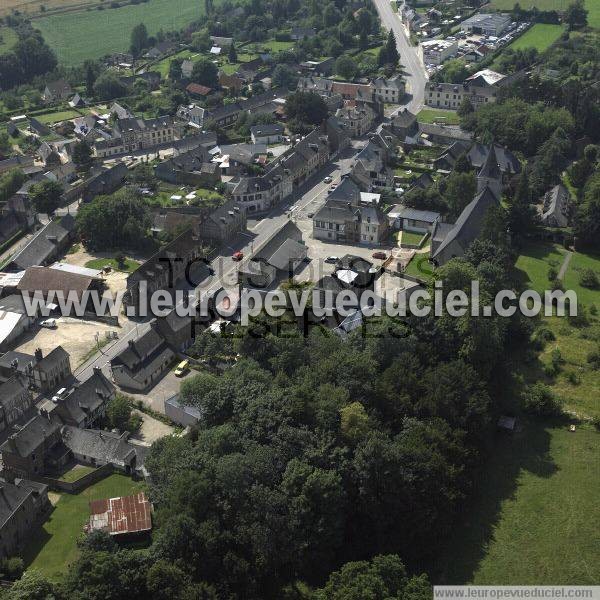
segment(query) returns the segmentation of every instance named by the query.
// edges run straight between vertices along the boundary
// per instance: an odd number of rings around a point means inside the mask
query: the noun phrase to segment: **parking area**
[[[46,354],[59,345],[63,347],[70,355],[71,368],[74,370],[93,354],[99,343],[101,347],[108,342],[107,333],[116,331],[119,336],[121,329],[115,326],[93,321],[88,321],[67,317],[59,317],[57,321],[56,327],[52,329],[43,328],[36,325],[20,339],[20,344],[14,349],[17,351],[32,354],[39,348],[43,349]]]

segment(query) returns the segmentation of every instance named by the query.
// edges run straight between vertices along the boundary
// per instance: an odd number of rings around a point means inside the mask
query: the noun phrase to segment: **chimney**
[[[37,348],[35,351],[34,355],[37,362],[40,362],[43,358],[43,353],[41,348]]]

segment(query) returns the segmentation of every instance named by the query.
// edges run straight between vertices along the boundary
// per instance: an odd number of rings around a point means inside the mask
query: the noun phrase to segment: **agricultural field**
[[[543,24],[537,23],[507,47],[516,50],[531,47],[535,48],[540,52],[544,51],[560,37],[564,30],[561,25]]]
[[[13,46],[14,46],[18,39],[17,35],[14,29],[7,27],[0,27],[0,55],[4,54],[10,51]]]
[[[79,9],[83,10],[90,6],[94,6],[101,3],[103,0],[45,0],[42,2],[39,0],[3,0],[0,4],[0,17],[10,14],[15,10],[25,14],[31,15],[38,14],[42,12],[40,7],[43,5],[47,12],[58,10],[62,11],[69,10],[75,10]]]
[[[550,10],[565,11],[572,0],[529,0],[521,4],[524,8],[528,8],[534,6],[541,10]],[[585,0],[585,6],[589,13],[588,18],[589,25],[593,27],[600,27],[600,3],[595,0]],[[490,4],[494,9],[508,11],[513,9],[515,3],[514,0],[492,0]]]
[[[129,5],[114,9],[106,8],[101,12],[96,9],[45,16],[35,20],[34,24],[42,33],[48,45],[54,49],[61,63],[68,66],[77,65],[89,58],[97,58],[104,55],[127,50],[129,48],[131,31],[136,24],[144,23],[150,35],[155,35],[161,28],[165,31],[180,29],[194,20],[200,19],[203,14],[203,4],[193,0],[149,0],[148,2],[135,5]]]
[[[74,561],[78,555],[77,540],[83,531],[83,527],[89,516],[89,501],[98,499],[114,497],[136,493],[144,489],[144,484],[136,482],[122,474],[113,474],[76,494],[61,494],[53,510],[39,532],[25,549],[23,556],[26,566],[37,570],[50,579],[55,581],[61,579],[65,572],[66,566]]]
[[[597,451],[600,435],[591,425],[576,425],[576,432],[569,431],[570,419],[554,422],[530,422],[519,418],[521,430],[512,434],[498,435],[490,460],[482,471],[473,500],[464,509],[464,522],[458,525],[431,580],[444,584],[507,585],[533,585],[543,581],[550,585],[593,585],[600,579],[600,564],[597,559],[597,499],[600,492],[600,477]]]

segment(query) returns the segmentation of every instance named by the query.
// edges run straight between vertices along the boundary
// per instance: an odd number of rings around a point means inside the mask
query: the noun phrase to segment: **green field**
[[[507,47],[514,50],[534,47],[540,52],[545,50],[560,37],[564,30],[561,25],[542,24],[537,23]]]
[[[591,304],[600,307],[600,290],[592,290],[582,287],[579,282],[579,276],[582,268],[591,268],[600,275],[600,257],[575,252],[572,256],[563,279],[563,288],[574,290],[577,294],[579,307],[585,306],[588,319],[588,325],[577,325],[563,317],[543,317],[540,322],[540,326],[550,330],[556,338],[547,342],[537,361],[522,366],[523,374],[527,380],[541,380],[552,388],[557,395],[564,400],[566,410],[574,413],[583,418],[600,417],[600,404],[597,400],[597,394],[600,387],[600,371],[593,369],[587,360],[588,354],[597,349],[600,338],[600,318],[590,312]],[[516,263],[516,271],[523,286],[532,288],[539,292],[550,288],[548,277],[548,270],[551,266],[558,270],[566,252],[561,246],[539,243],[525,248]],[[552,354],[559,349],[563,362],[559,372],[550,377],[544,370],[552,364]]]
[[[81,113],[75,110],[63,110],[65,111],[53,112],[34,116],[36,119],[42,123],[47,124],[52,124],[82,116]]]
[[[37,536],[26,548],[23,555],[27,567],[36,569],[52,580],[60,580],[64,574],[65,567],[76,559],[78,552],[76,540],[83,532],[82,528],[89,516],[89,501],[97,499],[115,497],[135,493],[143,489],[145,484],[138,482],[134,482],[130,478],[120,474],[114,474],[74,495],[62,494],[58,502]]]
[[[456,112],[451,110],[443,110],[426,108],[420,111],[417,116],[417,121],[425,123],[432,123],[437,122],[451,124],[459,124],[459,118]]]
[[[148,2],[135,5],[129,5],[114,9],[107,8],[102,11],[95,10],[74,12],[47,16],[34,20],[34,26],[40,29],[46,41],[56,52],[60,62],[66,65],[74,65],[82,63],[86,59],[96,59],[104,55],[127,50],[130,44],[131,28],[140,23],[144,23],[150,35],[155,35],[161,28],[165,31],[177,30],[202,17],[204,5],[196,0],[149,0]]]
[[[17,35],[14,29],[7,27],[0,27],[0,55],[1,55],[9,51],[14,45],[18,39]]]
[[[564,11],[573,0],[527,0],[526,2],[522,2],[521,5],[524,9],[533,6],[541,10],[551,10]],[[588,12],[588,22],[591,27],[600,27],[600,3],[596,0],[585,0],[585,5]],[[515,2],[514,0],[492,0],[490,4],[494,9],[509,11],[513,9]]]
[[[570,422],[528,422],[521,420],[523,430],[513,434],[498,435],[490,458],[479,478],[473,501],[463,507],[464,520],[455,530],[432,579],[433,584],[525,585],[541,583],[559,585],[565,584],[592,585],[600,581],[600,563],[598,559],[598,496],[600,492],[600,463],[598,459],[600,436],[590,425],[578,426],[574,434],[567,429]]]

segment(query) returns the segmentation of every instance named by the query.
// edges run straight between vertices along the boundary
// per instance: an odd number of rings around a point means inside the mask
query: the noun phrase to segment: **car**
[[[313,212],[309,212],[307,215],[307,218],[312,219],[314,217],[314,213]]]
[[[387,258],[387,254],[386,253],[381,251],[377,251],[372,254],[372,258],[377,259],[384,260]]]
[[[332,182],[332,177],[330,176],[326,176],[323,181],[324,183],[328,184]]]
[[[237,251],[233,253],[232,258],[235,261],[240,261],[242,260],[244,256],[243,252],[239,251]]]
[[[46,328],[55,328],[57,327],[57,323],[56,319],[47,319],[40,322],[40,326]]]
[[[189,362],[188,360],[184,360],[178,364],[174,372],[174,373],[176,377],[180,377],[188,370],[189,366]]]
[[[334,264],[338,262],[339,260],[340,259],[336,256],[327,256],[329,257],[325,258],[324,262],[330,264]]]
[[[330,191],[334,191],[337,187],[337,185],[336,184],[332,184],[329,189]]]

